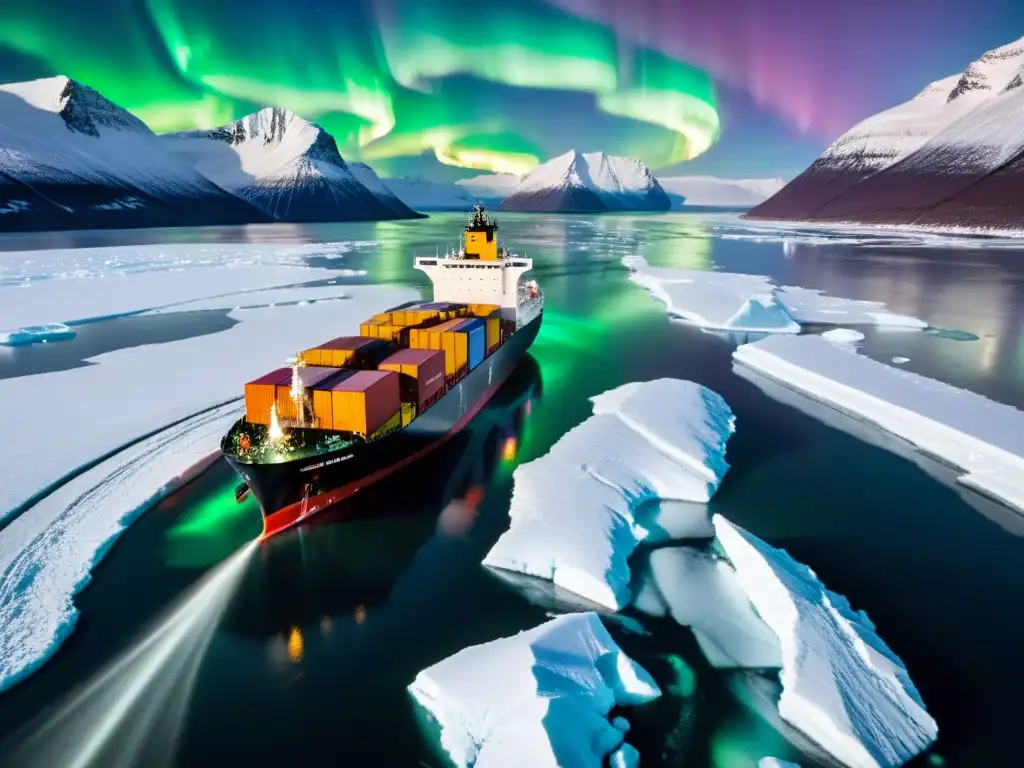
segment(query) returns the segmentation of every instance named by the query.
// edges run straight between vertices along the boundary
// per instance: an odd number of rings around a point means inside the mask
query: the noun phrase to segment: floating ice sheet
[[[601,606],[617,609],[629,603],[627,558],[648,533],[633,516],[642,503],[657,499],[705,502],[713,495],[729,466],[725,460],[725,443],[734,430],[734,415],[720,395],[695,383],[668,378],[642,383],[630,383],[593,398],[595,414],[562,437],[545,456],[516,468],[510,513],[511,525],[484,559],[484,564],[546,579]]]
[[[734,353],[735,362],[889,432],[963,471],[960,482],[1018,510],[1024,510],[1024,415],[1021,411],[955,387],[842,350],[815,335],[785,338],[776,337],[741,346]]]
[[[641,256],[630,256],[622,259],[622,264],[631,270],[630,279],[645,288],[656,299],[665,304],[670,314],[706,329],[740,332],[799,333],[802,324],[855,324],[914,330],[926,328],[928,324],[916,318],[888,311],[883,303],[828,296],[817,290],[788,286],[777,288],[767,276],[711,271],[651,267]]]
[[[238,406],[226,406],[192,418],[149,439],[132,446],[71,480],[0,530],[0,693],[33,671],[55,652],[74,628],[78,613],[71,598],[90,581],[90,572],[118,536],[140,512],[192,476],[188,472],[203,466],[203,459],[215,457],[220,437],[243,410]]]
[[[622,652],[594,612],[563,615],[518,635],[467,648],[419,673],[408,691],[440,728],[440,745],[456,766],[482,768],[577,766],[599,768],[606,757],[616,766],[635,766],[639,755],[623,740],[629,722],[618,716],[612,724],[607,717],[613,707],[634,706],[656,699],[661,692],[647,672]]]
[[[781,717],[848,768],[896,768],[927,748],[937,738],[937,724],[929,715],[904,665],[875,632],[875,627],[863,612],[855,612],[844,597],[828,590],[810,569],[718,515],[713,518],[718,542],[735,569],[739,585],[778,638],[782,649],[781,694],[778,707]]]

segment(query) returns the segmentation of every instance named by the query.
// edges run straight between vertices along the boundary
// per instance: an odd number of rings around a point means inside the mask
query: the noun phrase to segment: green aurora
[[[705,72],[657,53],[627,45],[610,29],[555,9],[540,0],[522,0],[468,13],[466,3],[441,0],[324,3],[296,0],[285,8],[268,0],[209,2],[205,0],[99,0],[87,6],[17,0],[0,6],[0,54],[20,56],[34,77],[63,73],[94,88],[141,118],[157,132],[220,126],[264,106],[282,107],[321,124],[334,135],[345,156],[367,160],[386,173],[389,160],[432,153],[442,164],[522,175],[542,160],[573,147],[633,155],[656,169],[698,156],[717,141],[720,129],[714,87]]]

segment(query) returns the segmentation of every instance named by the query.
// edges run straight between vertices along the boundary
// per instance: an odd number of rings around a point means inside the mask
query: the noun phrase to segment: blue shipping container
[[[486,353],[486,334],[484,322],[478,318],[471,318],[463,321],[452,329],[467,333],[467,347],[468,369],[472,370],[482,362]]]

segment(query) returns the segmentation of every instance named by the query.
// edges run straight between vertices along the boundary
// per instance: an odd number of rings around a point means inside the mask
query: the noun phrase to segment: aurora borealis
[[[1005,23],[1019,11],[982,12],[968,39],[960,39],[949,2],[867,0],[851,10],[809,0],[518,0],[475,4],[457,0],[211,0],[8,0],[0,6],[0,81],[64,74],[93,87],[140,117],[157,132],[218,126],[265,106],[281,106],[318,122],[334,134],[345,156],[369,161],[386,174],[411,159],[431,157],[452,168],[518,173],[570,148],[636,156],[656,170],[700,158],[694,168],[727,167],[742,139],[741,155],[750,156],[750,143],[778,157],[802,153],[800,163],[860,117],[914,93],[924,81],[956,71],[984,49],[1008,41]],[[875,50],[863,50],[873,29]],[[946,24],[941,43],[933,37]]]

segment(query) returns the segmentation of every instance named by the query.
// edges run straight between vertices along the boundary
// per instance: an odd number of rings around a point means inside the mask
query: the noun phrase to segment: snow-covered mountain
[[[454,184],[445,184],[431,181],[421,176],[409,177],[388,178],[383,181],[389,190],[408,206],[417,211],[435,211],[456,210],[470,212],[477,201],[475,197],[461,187]]]
[[[219,188],[194,169],[167,152],[159,139],[139,120],[92,89],[62,76],[0,86],[0,230],[143,227],[242,223],[268,220],[263,213]]]
[[[391,219],[416,216],[412,210],[396,213],[394,200],[379,198],[360,181],[341,156],[333,137],[319,126],[283,109],[266,108],[223,127],[208,131],[187,131],[161,137],[168,148],[222,188],[243,199],[280,221],[299,222]]]
[[[476,199],[492,205],[499,203],[513,194],[522,181],[522,177],[510,174],[486,174],[466,179],[457,180],[456,184],[466,190],[470,195]]]
[[[389,207],[400,218],[409,218],[417,215],[411,206],[397,196],[368,164],[357,162],[348,163],[349,169],[359,182],[363,184],[370,192]]]
[[[779,178],[729,179],[706,176],[677,176],[675,177],[659,177],[658,181],[670,198],[673,210],[690,207],[741,208],[746,209],[758,205],[777,192],[786,184]]]
[[[640,161],[630,158],[610,156],[603,153],[582,154],[573,150],[536,167],[500,206],[502,210],[548,212],[592,212],[634,210],[668,210],[670,206],[669,198],[648,168]]]
[[[832,144],[804,173],[748,215],[753,218],[841,221],[946,226],[1024,228],[1024,135],[1019,128],[1024,112],[1024,39],[990,51],[968,66],[963,73],[933,83],[912,100],[862,121]]]

